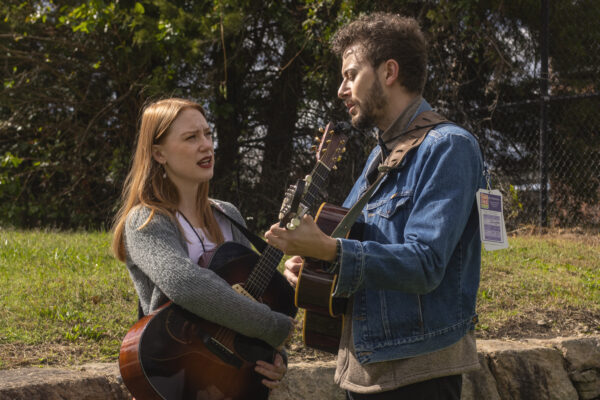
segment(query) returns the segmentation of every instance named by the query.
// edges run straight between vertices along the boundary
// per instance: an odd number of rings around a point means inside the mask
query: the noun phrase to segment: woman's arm
[[[166,296],[176,304],[201,317],[250,337],[260,338],[274,347],[281,345],[288,335],[292,326],[291,319],[287,316],[270,310],[268,306],[250,299],[235,292],[226,281],[209,269],[201,268],[189,259],[176,224],[167,216],[156,213],[150,222],[140,229],[150,214],[150,209],[138,207],[128,217],[125,229],[125,240],[128,257]]]

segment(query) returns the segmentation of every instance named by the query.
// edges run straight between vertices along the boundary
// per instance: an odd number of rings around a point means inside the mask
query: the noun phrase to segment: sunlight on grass
[[[78,232],[14,231],[0,230],[0,313],[1,317],[0,332],[0,344],[19,343],[26,345],[52,344],[91,347],[91,352],[98,357],[108,357],[114,360],[118,353],[120,340],[136,319],[136,296],[124,265],[114,259],[110,252],[110,234],[105,232]]]
[[[65,232],[4,230],[0,228],[0,353],[0,369],[23,365],[60,364],[77,364],[91,360],[98,361],[116,360],[122,338],[135,321],[137,313],[137,298],[125,266],[113,258],[110,251],[110,232]],[[561,236],[515,236],[509,238],[510,246],[507,250],[489,252],[483,251],[481,281],[478,299],[479,322],[477,329],[480,334],[489,332],[516,318],[532,319],[540,311],[564,310],[566,309],[600,313],[600,235]],[[290,355],[297,349],[302,349],[300,331],[292,339]],[[278,269],[283,271],[283,260]],[[301,309],[298,318],[303,316]]]
[[[533,310],[560,310],[570,308],[600,311],[600,236],[566,236],[562,237],[548,236],[517,236],[509,238],[510,247],[502,251],[489,252],[483,251],[482,274],[478,300],[478,312],[480,316],[480,327],[501,324],[512,316],[528,313]]]

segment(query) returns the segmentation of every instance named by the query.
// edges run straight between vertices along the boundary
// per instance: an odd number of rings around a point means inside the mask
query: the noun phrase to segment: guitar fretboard
[[[268,245],[262,253],[257,263],[248,278],[244,286],[246,290],[256,299],[260,298],[266,289],[283,256],[283,252],[274,247]]]
[[[283,256],[283,252],[272,246],[267,246],[260,256],[258,261],[243,287],[256,299],[260,298],[265,291],[273,275]],[[314,205],[317,200],[322,187],[328,177],[330,170],[323,162],[318,161],[311,174],[312,179],[305,194],[302,203],[309,209]]]
[[[307,208],[313,207],[318,200],[319,193],[320,193],[325,182],[329,175],[330,168],[320,161],[315,165],[315,167],[311,174],[312,180],[308,187],[307,191],[302,202]]]

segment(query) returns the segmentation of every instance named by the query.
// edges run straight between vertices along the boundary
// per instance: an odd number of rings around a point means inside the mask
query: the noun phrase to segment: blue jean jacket
[[[480,277],[481,249],[478,218],[475,197],[483,182],[483,162],[477,141],[469,132],[453,124],[442,124],[431,130],[421,145],[406,157],[399,169],[391,172],[382,181],[363,210],[364,228],[361,240],[341,239],[338,280],[334,296],[353,297],[352,322],[353,340],[357,358],[362,364],[411,357],[441,349],[456,342],[472,329],[477,321],[475,306]],[[380,148],[376,147],[371,153],[363,171],[344,203],[344,207],[351,207],[370,186],[365,176],[371,163],[380,161]],[[423,100],[415,116],[431,107]]]

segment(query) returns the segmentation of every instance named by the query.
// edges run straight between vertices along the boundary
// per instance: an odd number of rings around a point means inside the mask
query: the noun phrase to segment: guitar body
[[[170,302],[143,318],[130,329],[122,343],[119,360],[120,369],[124,382],[134,397],[140,400],[215,400],[268,399],[269,390],[260,382],[264,377],[254,371],[255,362],[260,359],[272,363],[277,352],[262,340],[247,337],[197,316]],[[226,242],[216,250],[209,267],[230,284],[243,286],[259,258],[257,254],[238,243]],[[297,310],[293,304],[293,291],[287,281],[276,272],[259,300],[274,310],[294,317]]]
[[[306,309],[303,324],[303,340],[306,346],[336,354],[338,350],[343,321],[342,314],[346,311],[347,298],[336,298],[332,296],[338,276],[330,273],[325,270],[329,263],[312,259],[305,259],[299,273],[295,293],[295,306]],[[324,233],[331,234],[346,214],[348,209],[323,202],[315,217],[315,222]],[[349,237],[359,237],[359,224],[349,232]]]

